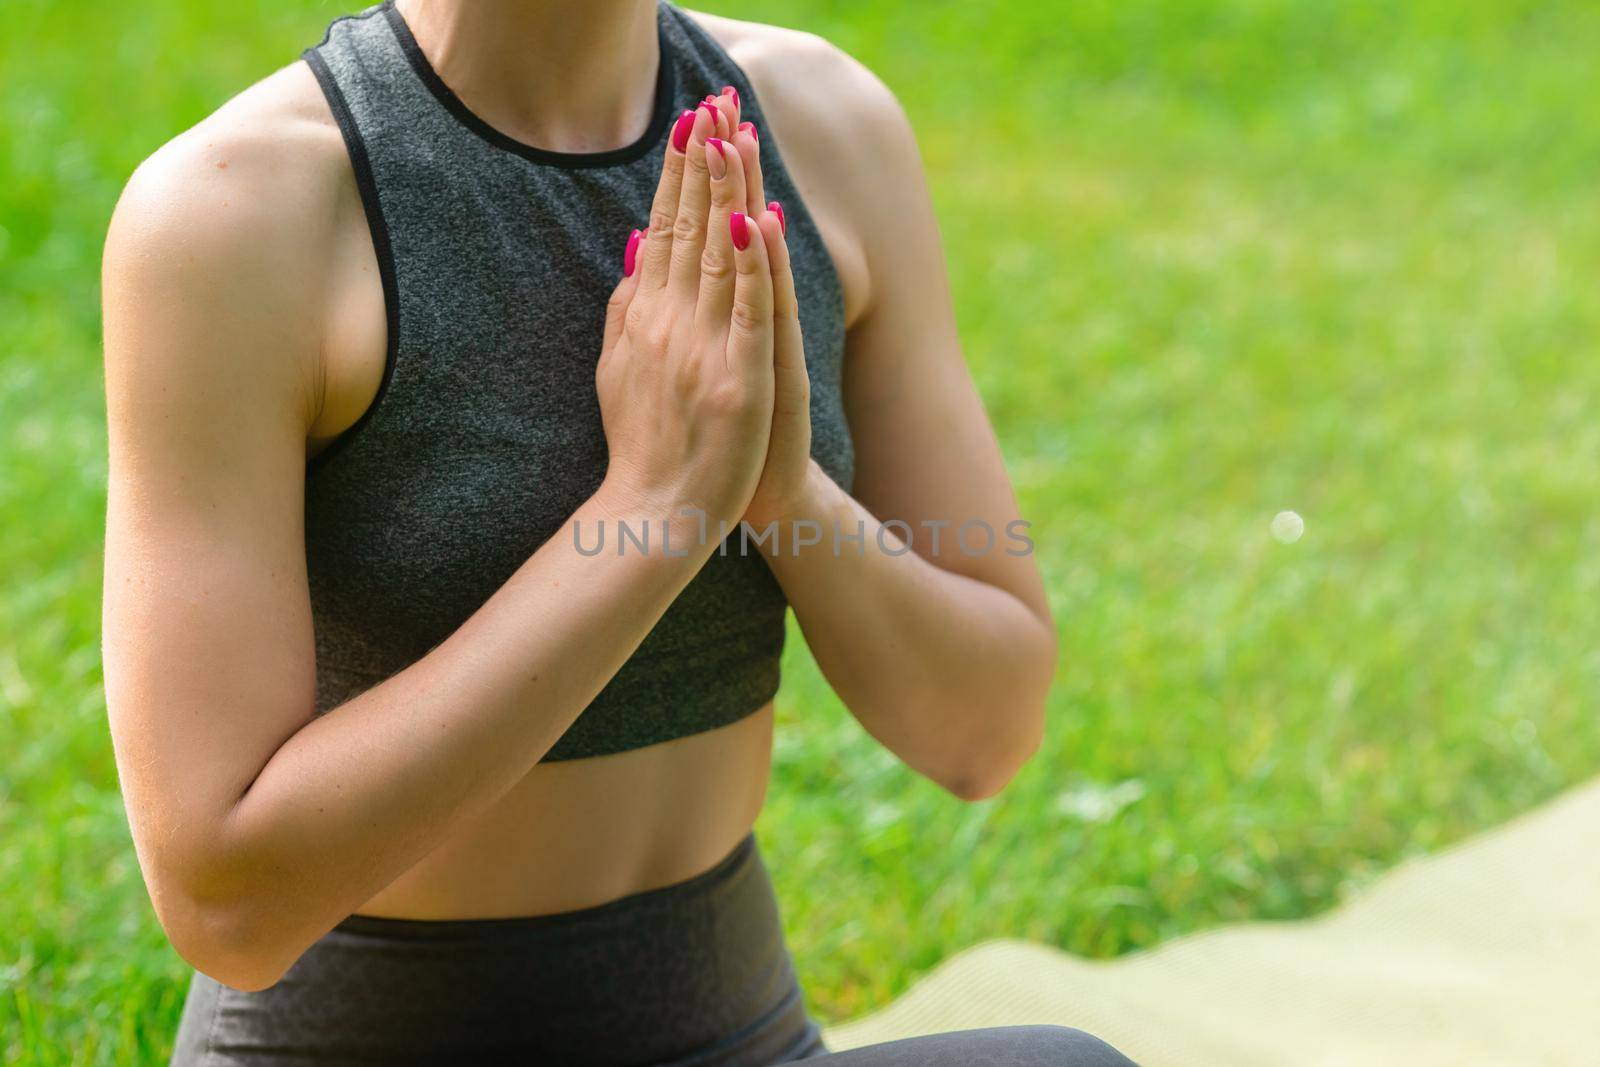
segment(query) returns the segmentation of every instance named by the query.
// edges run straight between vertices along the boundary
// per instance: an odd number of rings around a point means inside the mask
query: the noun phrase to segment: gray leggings
[[[688,881],[589,909],[533,918],[429,922],[353,916],[311,947],[278,984],[257,993],[240,992],[197,974],[192,982],[172,1061],[174,1067],[273,1067],[277,1065],[473,1063],[597,1067],[755,1067],[818,1058],[840,1067],[1026,1067],[1128,1064],[1128,1059],[1088,1034],[1059,1027],[1015,1027],[954,1033],[829,1054],[807,1013],[783,938],[771,885],[751,837],[713,869]]]

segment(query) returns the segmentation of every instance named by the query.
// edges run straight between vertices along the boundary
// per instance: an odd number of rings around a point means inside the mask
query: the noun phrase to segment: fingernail
[[[710,117],[713,125],[713,130],[715,130],[717,120],[720,114],[720,109],[711,103],[702,103],[698,107],[705,109]]]
[[[724,142],[718,138],[712,137],[706,140],[707,153],[706,154],[707,166],[711,176],[715,180],[721,180],[726,176],[727,165],[724,153]]]
[[[746,121],[739,124],[739,129],[748,133],[753,140],[759,140],[759,134],[753,122]]]
[[[735,248],[742,251],[748,246],[750,239],[748,221],[746,215],[740,212],[732,212],[729,217],[730,233]]]
[[[738,90],[733,85],[728,85],[723,87],[721,91],[722,95],[727,95],[731,97],[736,107],[740,101]]]
[[[691,110],[685,110],[676,121],[671,138],[672,147],[680,152],[684,152],[686,148],[692,129],[695,117],[695,112]]]
[[[624,256],[624,277],[630,277],[635,271],[637,250],[642,238],[642,233],[638,228],[631,231],[626,246]]]
[[[780,202],[775,200],[768,203],[767,209],[777,215],[779,219],[781,232],[786,235],[787,231],[786,217],[782,206]]]

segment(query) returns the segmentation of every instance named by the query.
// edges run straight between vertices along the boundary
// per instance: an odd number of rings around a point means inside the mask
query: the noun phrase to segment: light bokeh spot
[[[1284,544],[1291,544],[1296,542],[1303,536],[1305,525],[1303,518],[1296,512],[1291,510],[1285,510],[1276,514],[1271,522],[1270,528],[1273,538]]]

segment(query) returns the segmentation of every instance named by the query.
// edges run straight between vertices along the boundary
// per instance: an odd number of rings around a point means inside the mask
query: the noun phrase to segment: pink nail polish
[[[713,130],[715,130],[717,120],[720,114],[720,109],[713,104],[709,103],[702,103],[698,106],[707,112],[713,124]]]
[[[738,106],[740,100],[738,90],[732,85],[722,87],[721,94],[731,96],[734,104]]]
[[[745,214],[740,212],[732,212],[729,218],[730,233],[735,248],[742,251],[749,245],[750,239],[748,220]]]
[[[716,180],[721,180],[726,174],[726,151],[722,140],[715,137],[709,137],[706,142],[708,169],[712,169],[711,177]],[[715,170],[711,168],[709,162],[714,151],[718,164]]]
[[[759,134],[753,122],[746,121],[739,124],[739,129],[748,133],[753,140],[759,141]]]
[[[684,152],[686,148],[692,129],[695,117],[695,112],[691,110],[685,110],[676,121],[671,138],[672,147],[680,152]]]
[[[779,219],[781,232],[786,235],[787,231],[786,217],[781,203],[777,201],[770,201],[767,206],[768,210],[777,215]]]
[[[637,250],[642,238],[642,233],[638,228],[631,231],[626,245],[624,257],[624,277],[630,277],[635,272]]]

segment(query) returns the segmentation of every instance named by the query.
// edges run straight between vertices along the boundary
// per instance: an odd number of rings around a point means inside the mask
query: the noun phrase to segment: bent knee
[[[1020,1048],[1026,1049],[1030,1055],[1028,1062],[1051,1067],[1127,1067],[1134,1062],[1110,1045],[1089,1033],[1071,1027],[1050,1025],[1016,1027]]]

